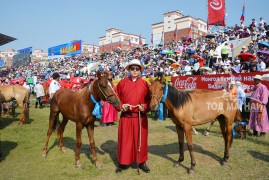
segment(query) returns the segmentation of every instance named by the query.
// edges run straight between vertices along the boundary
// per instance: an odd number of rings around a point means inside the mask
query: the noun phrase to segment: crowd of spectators
[[[162,72],[169,76],[178,76],[206,74],[220,74],[262,71],[266,71],[266,64],[264,63],[268,57],[258,53],[260,50],[267,51],[267,45],[258,45],[262,41],[268,44],[269,36],[269,27],[261,17],[258,24],[253,18],[251,24],[247,26],[242,23],[233,27],[227,27],[211,34],[199,38],[194,40],[190,36],[184,37],[178,41],[173,41],[169,44],[153,46],[144,45],[128,51],[123,51],[119,48],[110,52],[98,52],[86,57],[82,55],[53,59],[48,62],[31,63],[27,66],[21,67],[13,67],[2,70],[0,75],[2,83],[8,83],[10,79],[29,78],[37,77],[37,80],[41,80],[49,79],[53,72],[59,72],[62,79],[69,79],[78,76],[87,79],[93,79],[96,73],[96,69],[101,70],[107,69],[113,73],[114,79],[120,79],[126,77],[127,73],[124,68],[131,59],[140,59],[146,69],[142,73],[143,77],[153,76],[158,72]],[[245,60],[236,57],[235,59],[227,58],[221,58],[219,53],[215,49],[224,42],[247,37],[251,37],[251,42],[247,47],[243,46],[241,53],[252,53],[257,58],[252,58]],[[97,64],[90,70],[84,67],[89,66],[92,62]]]

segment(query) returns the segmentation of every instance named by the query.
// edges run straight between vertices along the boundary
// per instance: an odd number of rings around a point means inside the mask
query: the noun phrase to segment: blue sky
[[[2,0],[0,15],[1,19],[0,24],[0,33],[2,33],[17,38],[17,40],[0,47],[0,51],[11,48],[17,50],[32,46],[35,49],[42,49],[46,51],[50,47],[69,42],[76,39],[85,41],[85,43],[98,44],[98,38],[105,35],[105,30],[113,27],[118,28],[127,33],[140,34],[149,42],[151,34],[151,24],[163,21],[163,13],[175,10],[183,11],[183,15],[188,15],[206,20],[207,17],[206,0],[114,0],[96,1],[86,0]],[[242,8],[244,1],[246,4],[246,24],[250,24],[252,17],[258,20],[262,16],[267,22],[269,21],[268,4],[268,0],[226,0],[227,25],[233,25],[240,22],[240,17],[242,12]]]

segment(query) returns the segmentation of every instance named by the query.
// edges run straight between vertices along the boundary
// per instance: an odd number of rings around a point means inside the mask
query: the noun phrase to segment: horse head
[[[163,73],[158,73],[157,76],[158,77],[154,80],[150,78],[149,80],[151,84],[149,88],[151,97],[150,105],[150,109],[153,111],[156,111],[162,98],[164,94],[164,90],[166,83],[165,77]]]
[[[98,79],[97,79],[96,83],[98,87],[92,89],[100,90],[97,93],[99,97],[99,98],[112,104],[115,108],[119,106],[120,105],[120,101],[118,97],[113,89],[112,82],[109,81],[109,77],[107,72],[105,71],[103,75],[102,75],[100,71],[98,71],[97,74]]]

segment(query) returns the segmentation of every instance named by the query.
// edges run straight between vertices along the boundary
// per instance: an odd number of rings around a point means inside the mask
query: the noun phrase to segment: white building
[[[106,35],[102,37],[99,38],[99,43],[100,51],[102,52],[106,51],[106,52],[110,51],[119,47],[123,50],[127,50],[138,47],[139,46],[142,44],[145,44],[146,40],[146,39],[141,36],[141,44],[139,44],[139,41],[140,35],[129,34],[127,33],[122,32],[122,30],[114,28],[109,28],[111,29],[106,30]]]

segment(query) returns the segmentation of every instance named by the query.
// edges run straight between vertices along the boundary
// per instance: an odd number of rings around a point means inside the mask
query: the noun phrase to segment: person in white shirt
[[[259,57],[257,67],[257,71],[265,71],[266,69],[266,65],[263,61],[261,57],[260,59]]]
[[[30,95],[30,89],[31,89],[28,82],[24,82],[23,87],[27,89]]]
[[[44,89],[42,85],[38,82],[36,82],[36,86],[35,86],[34,90],[36,94],[36,102],[35,107],[36,109],[39,103],[40,110],[42,108],[42,104],[43,100],[42,102],[44,95],[45,97]]]
[[[191,66],[189,65],[189,61],[186,66],[184,68],[185,74],[188,75],[192,75]]]
[[[59,81],[60,75],[56,72],[54,73],[53,73],[52,77],[53,79],[51,83],[50,84],[49,90],[50,96],[51,100],[56,91],[60,89],[61,87],[61,86],[58,81]]]

